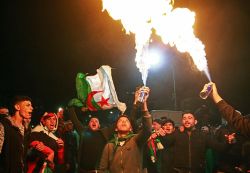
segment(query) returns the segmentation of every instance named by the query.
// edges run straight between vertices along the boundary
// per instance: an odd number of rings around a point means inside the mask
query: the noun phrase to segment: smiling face
[[[88,125],[91,130],[95,131],[100,129],[100,124],[98,118],[93,118],[95,117],[91,118]]]
[[[189,113],[185,113],[182,118],[182,123],[185,129],[191,129],[197,124],[197,120],[195,118],[193,114]]]
[[[19,112],[19,114],[22,118],[26,119],[30,119],[32,115],[33,108],[31,102],[32,101],[21,101],[15,104],[16,113],[17,112]]]
[[[171,122],[167,122],[163,125],[162,129],[163,128],[166,133],[166,134],[170,134],[174,132],[175,128],[173,124]]]
[[[130,122],[128,118],[124,116],[122,117],[120,117],[117,122],[116,127],[116,131],[118,131],[118,133],[127,133],[131,131],[132,131],[132,127]]]

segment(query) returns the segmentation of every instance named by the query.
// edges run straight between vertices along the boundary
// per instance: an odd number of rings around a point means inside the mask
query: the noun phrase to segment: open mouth
[[[125,124],[120,125],[123,127],[127,127],[127,125]]]

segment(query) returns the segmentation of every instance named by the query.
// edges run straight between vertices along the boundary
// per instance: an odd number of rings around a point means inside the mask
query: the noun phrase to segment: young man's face
[[[128,118],[126,117],[120,117],[118,121],[117,120],[116,130],[121,133],[126,133],[132,131],[132,127],[130,122]]]
[[[100,124],[98,119],[96,118],[91,118],[88,125],[91,130],[95,131],[99,129],[100,128]]]
[[[194,116],[193,114],[189,113],[185,114],[184,114],[182,118],[182,123],[184,127],[184,128],[189,129],[193,128],[196,124],[197,122],[197,121]]]
[[[20,113],[19,114],[25,119],[30,119],[32,115],[33,108],[31,102],[29,101],[22,101],[18,103],[15,105],[16,110]]]
[[[174,132],[175,128],[171,122],[168,122],[164,124],[163,127],[163,128],[166,133],[166,134],[170,134]]]
[[[160,129],[161,128],[161,124],[157,123],[159,122],[153,121],[152,125],[152,129],[156,130],[156,131]]]
[[[56,116],[53,116],[46,118],[43,123],[44,125],[45,126],[46,126],[49,131],[53,131],[54,130],[56,126],[57,120]]]

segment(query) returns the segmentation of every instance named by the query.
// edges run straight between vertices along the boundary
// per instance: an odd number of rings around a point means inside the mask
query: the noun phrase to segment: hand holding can
[[[147,100],[150,89],[148,87],[145,86],[141,87],[139,93],[140,91],[138,101],[141,102],[145,102]]]
[[[201,92],[200,91],[200,96],[202,99],[206,99],[208,97],[212,90],[212,85],[210,82],[209,84],[205,84],[205,85]]]

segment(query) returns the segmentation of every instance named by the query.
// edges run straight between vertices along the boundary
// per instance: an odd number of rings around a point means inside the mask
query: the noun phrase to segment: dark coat
[[[0,172],[3,173],[22,173],[24,166],[24,138],[19,129],[11,124],[11,122],[6,118],[0,117],[0,121],[1,123],[4,127],[4,141],[2,151],[0,154]]]
[[[164,148],[161,152],[161,173],[171,173],[172,169],[173,169],[174,155],[174,149],[173,145],[172,147],[167,146],[167,148]]]
[[[188,134],[187,131],[182,132],[178,131],[174,132],[174,133],[169,135],[162,138],[162,142],[165,148],[170,147],[174,147],[174,169],[178,170],[190,171],[193,173],[203,173],[205,170],[205,155],[207,148],[212,148],[218,150],[222,150],[226,149],[227,145],[224,144],[226,143],[219,143],[217,142],[207,134],[199,130],[195,129],[191,131],[191,135]]]
[[[34,141],[44,142],[42,143],[47,147],[48,147],[54,151],[55,157],[54,162],[58,163],[57,162],[57,156],[58,146],[56,140],[50,137],[42,131],[40,132],[32,132],[30,135],[29,140],[29,144]],[[35,163],[36,166],[33,172],[39,172],[42,168],[43,164],[45,161],[47,156],[41,152],[37,150],[36,149],[31,147],[32,148],[29,148],[27,155],[27,163]]]
[[[243,164],[242,149],[243,144],[247,141],[246,138],[229,126],[222,126],[217,130],[215,135],[218,141],[220,141],[224,140],[225,136],[226,135],[230,134],[235,133],[235,139],[229,150],[228,150],[225,152],[215,152],[215,153],[217,157],[216,161],[217,161],[216,165],[217,169],[221,171],[222,172],[226,172],[228,173],[235,172],[235,167],[238,167]]]
[[[78,166],[79,172],[84,171],[92,170],[96,170],[98,168],[100,159],[103,149],[107,142],[111,137],[114,131],[114,127],[112,126],[109,128],[103,128],[99,130],[95,131],[93,131],[89,129],[84,127],[80,121],[78,119],[74,107],[70,107],[72,108],[69,108],[69,113],[70,119],[74,125],[75,128],[80,137],[80,140],[78,154]]]

